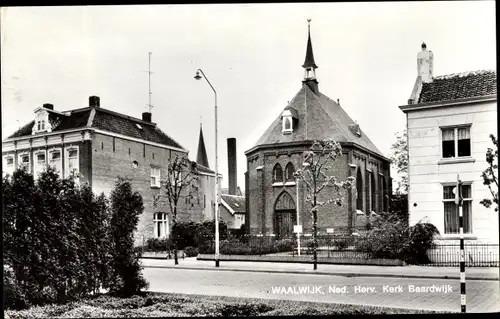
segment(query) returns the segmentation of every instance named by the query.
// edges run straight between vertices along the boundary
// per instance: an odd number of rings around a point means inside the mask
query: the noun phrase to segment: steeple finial
[[[308,25],[308,40],[307,44],[305,61],[302,67],[306,69],[315,69],[319,67],[315,64],[312,46],[310,31],[310,25],[311,19],[309,18],[307,19]]]

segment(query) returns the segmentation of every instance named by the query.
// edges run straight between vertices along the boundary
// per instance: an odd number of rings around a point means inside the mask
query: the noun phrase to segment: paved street
[[[459,267],[437,267],[415,266],[390,266],[325,264],[319,264],[317,270],[313,270],[313,264],[265,262],[233,261],[221,261],[219,269],[214,267],[214,261],[210,260],[198,260],[194,257],[179,260],[179,265],[174,265],[173,259],[142,259],[142,264],[146,267],[182,268],[197,269],[203,269],[209,271],[221,270],[232,271],[278,272],[277,273],[287,272],[290,273],[312,273],[353,276],[397,277],[420,278],[447,279],[460,279]],[[498,282],[499,278],[499,267],[466,267],[466,280],[476,279],[493,280]]]
[[[448,279],[389,278],[373,277],[351,277],[328,275],[252,272],[238,271],[212,271],[193,269],[144,268],[143,273],[150,284],[150,291],[161,292],[260,298],[295,300],[335,303],[357,304],[431,310],[460,311],[460,300],[459,281]],[[469,281],[467,285],[467,312],[487,312],[500,311],[499,288],[499,281]],[[446,290],[439,292],[435,291],[419,292],[417,288],[410,292],[411,284],[415,287],[430,287],[434,285],[439,288],[451,287],[451,291],[446,293]],[[395,292],[383,291],[384,285]],[[334,286],[341,291],[335,293],[331,290]]]

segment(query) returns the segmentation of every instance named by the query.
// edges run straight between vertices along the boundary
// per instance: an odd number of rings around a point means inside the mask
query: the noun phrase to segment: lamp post
[[[215,266],[219,268],[219,224],[218,215],[219,205],[218,182],[218,145],[217,141],[218,137],[217,130],[218,126],[217,115],[217,93],[216,91],[202,70],[198,69],[194,78],[197,80],[204,78],[210,86],[214,93],[215,97],[215,214],[214,218],[215,224]],[[199,76],[201,72],[202,76]]]

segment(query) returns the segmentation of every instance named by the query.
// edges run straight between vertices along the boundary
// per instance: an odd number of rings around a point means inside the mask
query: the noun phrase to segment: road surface
[[[375,277],[353,277],[322,275],[220,271],[212,271],[188,269],[143,268],[143,274],[150,284],[149,291],[236,297],[244,297],[338,303],[417,309],[460,312],[460,288],[458,280],[440,279],[389,278]],[[471,281],[467,282],[467,312],[500,312],[499,281]]]

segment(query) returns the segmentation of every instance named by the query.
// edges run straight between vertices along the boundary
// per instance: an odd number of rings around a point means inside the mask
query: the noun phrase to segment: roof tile
[[[437,102],[451,100],[484,96],[497,94],[496,75],[496,71],[492,70],[482,70],[478,71],[474,71],[435,77],[431,83],[423,83],[419,99],[419,103]]]
[[[298,116],[298,122],[291,134],[282,134],[281,113],[269,127],[257,142],[256,146],[269,144],[273,144],[291,142],[332,139],[338,142],[351,142],[367,149],[381,156],[384,156],[360,128],[361,136],[359,136],[348,126],[356,124],[343,109],[338,103],[321,93],[316,94],[305,83],[287,107],[297,110]]]

